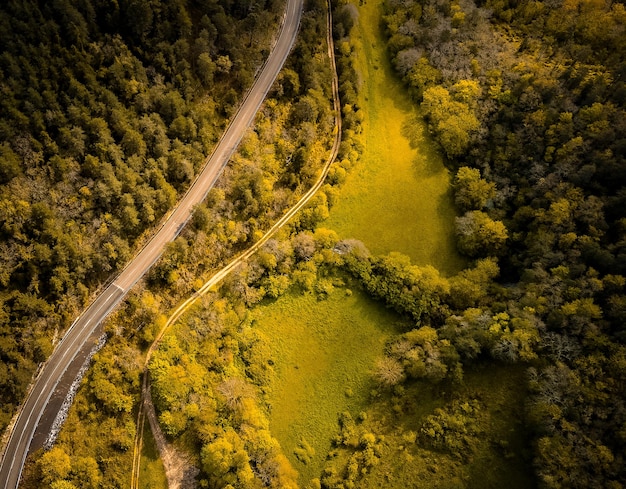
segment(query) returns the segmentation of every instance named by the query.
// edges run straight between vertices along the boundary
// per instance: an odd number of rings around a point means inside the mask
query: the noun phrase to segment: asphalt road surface
[[[144,275],[160,256],[166,244],[174,239],[188,220],[195,205],[203,201],[237,147],[282,67],[295,41],[302,11],[303,0],[288,0],[282,29],[274,47],[253,86],[244,99],[237,113],[212,154],[208,159],[203,170],[165,222],[147,244],[119,275],[94,301],[73,324],[39,373],[15,423],[0,465],[0,489],[17,489],[23,467],[36,431],[49,432],[57,412],[43,414],[53,395],[64,398],[68,391],[58,392],[68,387],[58,383],[70,366],[74,363],[80,351],[84,351],[89,339],[108,314],[120,303],[130,288]]]

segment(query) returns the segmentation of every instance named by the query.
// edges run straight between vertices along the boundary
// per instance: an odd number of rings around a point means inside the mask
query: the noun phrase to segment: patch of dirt
[[[196,485],[196,478],[200,471],[191,461],[190,457],[182,453],[166,440],[158,422],[154,404],[153,404],[148,382],[144,392],[144,408],[161,458],[165,469],[169,489],[195,489]]]

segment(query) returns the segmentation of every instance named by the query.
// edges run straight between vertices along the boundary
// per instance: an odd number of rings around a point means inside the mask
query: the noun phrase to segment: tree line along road
[[[288,0],[278,39],[251,88],[245,96],[235,116],[211,155],[207,158],[203,169],[176,207],[145,246],[114,280],[97,297],[73,324],[37,376],[14,424],[0,463],[0,489],[17,489],[25,461],[30,449],[40,448],[31,443],[36,431],[45,432],[50,430],[57,413],[45,410],[52,396],[66,397],[70,385],[58,383],[67,371],[81,365],[80,356],[85,355],[85,347],[98,326],[122,300],[133,285],[145,274],[161,255],[166,244],[174,239],[191,216],[194,206],[202,202],[239,144],[245,132],[250,125],[284,63],[295,42],[303,7],[303,0]]]

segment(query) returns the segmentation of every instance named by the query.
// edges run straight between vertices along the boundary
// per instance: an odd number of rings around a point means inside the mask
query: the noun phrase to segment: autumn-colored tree
[[[45,452],[38,462],[38,467],[41,474],[42,481],[46,484],[51,484],[57,480],[66,478],[69,476],[71,468],[71,460],[69,455],[61,448],[57,447],[53,447],[53,448]]]
[[[481,210],[486,206],[487,202],[495,197],[495,184],[486,180],[481,178],[479,170],[467,167],[461,167],[457,172],[454,181],[454,196],[456,205],[464,212],[472,210]]]
[[[231,487],[235,489],[243,489],[248,488],[250,484],[254,479],[254,474],[249,463],[249,456],[245,449],[243,441],[232,428],[228,428],[212,442],[207,444],[202,448],[201,457],[203,468],[209,479],[211,487]]]
[[[460,156],[468,149],[473,135],[480,127],[480,123],[467,102],[455,99],[448,90],[440,86],[434,86],[424,91],[422,104],[446,154],[450,158]],[[462,92],[461,100],[465,98],[465,92]]]
[[[459,250],[470,257],[496,256],[502,253],[508,237],[508,233],[506,227],[502,221],[494,220],[490,218],[488,214],[481,211],[468,211],[462,216],[456,218],[456,231]]]

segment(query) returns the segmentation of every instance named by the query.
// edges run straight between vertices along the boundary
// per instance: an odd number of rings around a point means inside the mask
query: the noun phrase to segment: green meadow
[[[345,411],[357,413],[367,407],[371,388],[371,370],[376,359],[382,355],[386,339],[396,330],[399,317],[358,291],[337,287],[323,302],[311,294],[288,293],[273,303],[255,308],[252,312],[253,323],[270,339],[277,374],[268,396],[270,407],[270,430],[280,443],[286,455],[300,474],[300,481],[304,485],[313,478],[319,477],[327,454],[331,447],[331,440],[338,430],[338,415]]]
[[[360,108],[364,111],[363,131],[364,151],[358,164],[352,169],[324,226],[336,230],[341,237],[360,239],[375,254],[399,251],[411,257],[413,262],[420,265],[431,264],[448,276],[462,269],[463,262],[456,252],[453,227],[455,214],[450,187],[450,176],[435,145],[428,136],[426,126],[389,63],[379,25],[382,6],[377,2],[369,2],[359,8],[359,25],[353,32],[357,46],[357,66],[362,80]],[[397,331],[398,316],[358,291],[346,295],[346,289],[337,288],[325,301],[318,301],[314,295],[287,294],[274,303],[254,308],[253,315],[256,325],[272,340],[277,376],[269,396],[271,432],[281,444],[285,453],[299,473],[302,485],[320,476],[334,435],[338,432],[338,415],[348,410],[353,416],[368,409],[372,387],[371,372],[377,358],[382,356],[386,339]]]
[[[352,169],[324,226],[336,230],[342,237],[360,239],[375,255],[397,250],[411,257],[414,263],[420,265],[431,264],[448,276],[462,268],[463,263],[456,251],[454,236],[454,222],[455,212],[451,192],[451,177],[435,144],[430,138],[425,124],[401,82],[393,72],[386,49],[381,28],[382,2],[370,0],[359,7],[359,20],[353,31],[359,77],[362,81],[360,88],[360,108],[364,115],[362,136],[364,147],[359,163]]]

